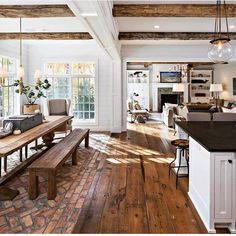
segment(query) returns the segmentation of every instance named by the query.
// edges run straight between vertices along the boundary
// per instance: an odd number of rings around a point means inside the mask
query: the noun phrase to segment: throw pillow
[[[224,101],[223,106],[224,107],[228,107],[229,103],[229,101]]]
[[[222,111],[225,113],[236,113],[236,107],[235,107],[231,109],[223,107],[222,106]]]
[[[233,104],[233,102],[229,102],[227,108],[231,108]]]
[[[177,104],[165,103],[165,105],[166,109],[173,108],[173,107],[177,107],[179,105]]]

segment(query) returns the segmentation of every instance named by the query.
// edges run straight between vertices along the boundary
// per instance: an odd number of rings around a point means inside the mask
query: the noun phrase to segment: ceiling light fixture
[[[91,17],[98,16],[98,14],[96,13],[81,13],[81,16],[84,17]]]
[[[235,25],[230,25],[229,27],[230,29],[234,29],[235,27]]]
[[[217,0],[216,7],[217,13],[216,11],[215,25],[214,40],[213,38],[210,42],[210,48],[209,46],[208,56],[213,62],[218,63],[224,63],[229,61],[233,56],[233,48],[230,42],[229,30],[227,13],[227,9],[225,0],[222,0],[221,4],[221,0]],[[225,23],[227,32],[223,33],[222,32],[223,18],[222,20],[224,14],[225,19]]]
[[[159,25],[155,25],[154,27],[155,29],[159,29],[161,27]]]

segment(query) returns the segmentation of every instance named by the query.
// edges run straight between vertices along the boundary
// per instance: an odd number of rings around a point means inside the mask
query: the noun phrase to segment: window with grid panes
[[[0,90],[0,117],[2,117],[9,116],[14,114],[14,101],[15,87],[1,87]],[[14,83],[14,81],[16,78],[16,71],[17,63],[16,59],[13,59],[2,56],[0,56],[0,67],[3,67],[8,72],[8,76],[9,77],[5,78],[5,83],[6,85],[10,85]]]
[[[75,118],[82,121],[91,121],[95,120],[95,62],[79,62],[77,63],[51,63],[47,64],[47,77],[52,86],[48,93],[48,98],[70,98],[72,102],[72,112]]]

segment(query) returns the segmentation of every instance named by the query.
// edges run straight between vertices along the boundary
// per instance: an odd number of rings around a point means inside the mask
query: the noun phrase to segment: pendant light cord
[[[223,0],[221,4],[221,0],[217,0],[216,5],[216,12],[215,25],[215,29],[214,40],[216,40],[220,38],[226,38],[222,36],[222,19],[223,13],[225,16],[226,30],[227,38],[230,40],[229,28],[228,19],[227,11],[226,0]]]
[[[225,12],[226,24],[227,33],[228,39],[230,39],[229,30],[228,18],[227,11],[226,1],[224,0],[224,8]]]
[[[22,54],[22,20],[20,17],[20,66],[22,66],[23,59]]]

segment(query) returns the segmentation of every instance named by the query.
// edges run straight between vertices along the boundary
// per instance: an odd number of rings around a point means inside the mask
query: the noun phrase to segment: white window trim
[[[99,73],[99,62],[98,58],[78,58],[78,61],[76,58],[70,59],[56,60],[58,59],[52,58],[53,59],[48,58],[43,60],[43,70],[44,72],[43,77],[47,78],[48,77],[52,77],[52,75],[48,75],[45,73],[47,70],[47,65],[51,63],[66,63],[70,64],[75,63],[79,63],[94,62],[95,64],[95,103],[94,101],[95,107],[95,119],[93,120],[81,120],[74,118],[73,121],[73,125],[78,126],[76,125],[83,126],[88,126],[86,125],[93,126],[98,126],[99,124],[99,113],[98,109],[99,103]],[[87,76],[77,75],[79,76],[73,75],[69,75],[70,79],[74,77],[81,77],[85,78]],[[70,93],[70,97],[72,103],[72,83],[69,84],[71,84]],[[72,106],[71,104],[70,110],[70,114],[73,114],[72,110]],[[58,78],[60,75],[57,76]],[[64,77],[64,75],[61,75],[62,76]]]
[[[0,54],[0,58],[5,58],[11,60],[13,60],[15,63],[15,72],[8,72],[8,77],[13,76],[11,77],[15,77],[16,80],[17,78],[16,79],[17,70],[18,66],[19,68],[19,59],[15,57],[11,56],[3,55],[5,54]],[[13,112],[12,116],[13,115],[17,113],[19,109],[18,110],[18,106],[20,106],[19,99],[20,101],[19,96],[18,97],[16,92],[15,94],[15,89],[13,86],[13,95],[14,93],[13,100]],[[2,103],[3,107],[3,117],[1,117],[1,119],[4,119],[4,117],[7,117],[5,113],[4,107],[3,103],[4,105],[4,95],[2,99],[3,105]],[[11,87],[8,88],[11,89]]]

